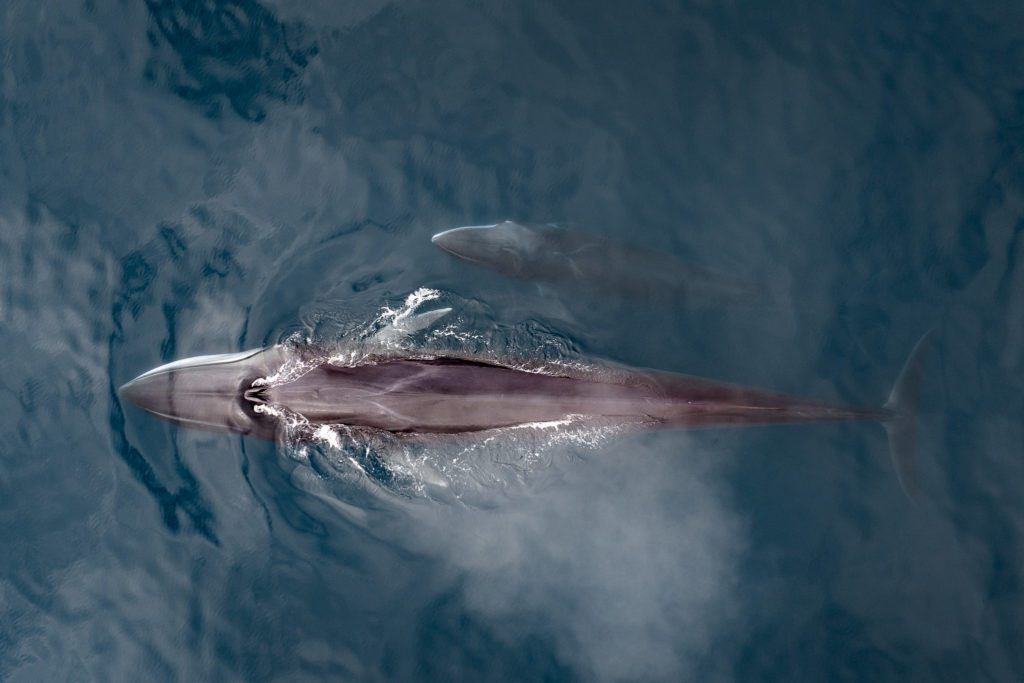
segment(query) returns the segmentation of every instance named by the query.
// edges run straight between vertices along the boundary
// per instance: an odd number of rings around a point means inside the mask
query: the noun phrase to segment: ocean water
[[[5,0],[0,7],[0,673],[2,681],[125,680],[600,680],[605,681],[1022,680],[1024,669],[1024,4],[1008,2],[642,3],[259,0]],[[596,357],[868,406],[882,403],[915,340],[933,329],[917,438],[921,500],[910,503],[893,474],[882,429],[868,423],[639,432],[557,425],[409,446],[357,433],[335,443],[273,443],[170,426],[120,401],[116,387],[147,369],[178,358],[308,339],[321,343],[365,339],[411,310],[453,308],[437,325],[395,343],[525,355],[564,363]],[[562,224],[767,282],[782,297],[773,305],[691,307],[513,280],[442,254],[428,239],[441,229],[506,220]]]

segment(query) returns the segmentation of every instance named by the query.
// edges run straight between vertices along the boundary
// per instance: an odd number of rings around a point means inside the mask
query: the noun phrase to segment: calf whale
[[[764,288],[749,280],[677,258],[664,252],[604,239],[584,232],[554,225],[523,224],[512,221],[504,221],[496,224],[452,228],[436,234],[431,238],[432,243],[442,250],[463,260],[492,269],[508,277],[582,291],[598,291],[603,295],[662,301],[693,307],[728,304],[765,303],[769,298]]]
[[[456,434],[570,419],[589,418],[653,425],[706,426],[868,420],[881,422],[888,430],[891,452],[902,487],[913,497],[914,409],[922,372],[924,337],[910,355],[885,404],[876,409],[830,403],[675,373],[615,366],[529,366],[458,354],[409,353],[373,356],[328,355],[315,347],[280,345],[233,354],[187,358],[149,370],[120,388],[121,397],[144,411],[183,426],[238,433],[268,439],[278,438],[284,420],[300,421],[313,432],[319,426],[342,425],[405,434]]]

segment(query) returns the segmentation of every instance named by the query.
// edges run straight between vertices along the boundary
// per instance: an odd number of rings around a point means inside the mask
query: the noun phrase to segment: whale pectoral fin
[[[584,244],[566,252],[568,254],[572,256],[579,256],[594,253],[601,253],[602,248],[599,244],[590,243],[588,244]]]
[[[451,312],[452,308],[442,308],[410,316],[405,321],[401,329],[407,334],[411,334],[429,328],[442,318]]]
[[[572,254],[564,252],[556,252],[551,255],[553,259],[557,261],[558,267],[579,281],[586,281],[586,276],[574,258]]]
[[[453,310],[446,307],[403,317],[382,328],[369,337],[369,341],[382,342],[387,342],[409,337],[416,333],[429,328]]]
[[[581,269],[576,261],[572,259],[568,259],[568,263],[570,271],[577,279],[582,281],[585,280],[585,275]]]

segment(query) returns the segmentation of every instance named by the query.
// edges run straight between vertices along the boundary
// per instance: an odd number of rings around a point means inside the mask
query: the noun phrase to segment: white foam
[[[340,450],[342,446],[339,436],[335,430],[330,425],[322,425],[313,432],[313,438],[321,442],[334,449]]]

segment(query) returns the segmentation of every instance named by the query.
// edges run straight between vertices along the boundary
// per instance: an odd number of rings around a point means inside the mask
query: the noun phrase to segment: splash
[[[611,439],[633,429],[638,423],[607,420],[599,421],[585,416],[573,416],[563,420],[525,424],[467,434],[410,436],[342,425],[322,425],[316,428],[292,422],[284,443],[284,452],[298,462],[314,465],[321,476],[341,482],[363,480],[389,494],[406,499],[422,499],[475,506],[492,504],[496,495],[517,495],[540,485],[559,468],[603,446]]]

